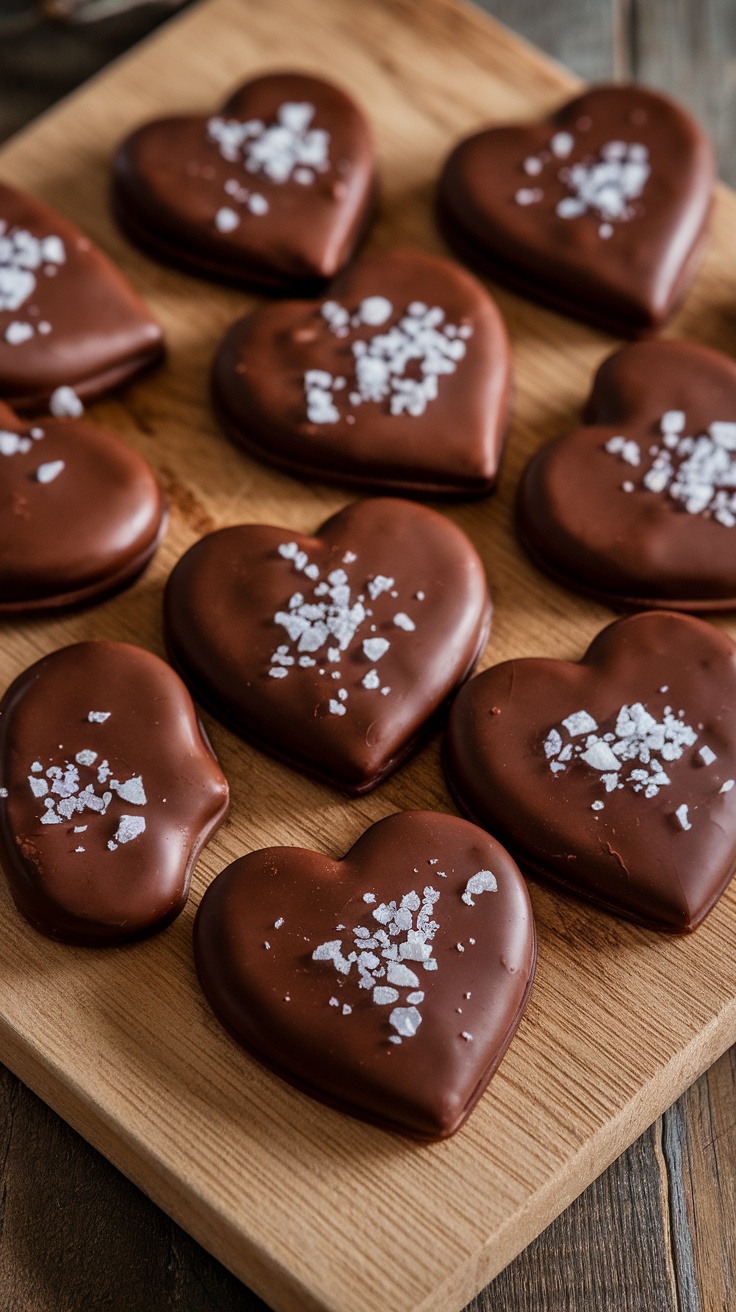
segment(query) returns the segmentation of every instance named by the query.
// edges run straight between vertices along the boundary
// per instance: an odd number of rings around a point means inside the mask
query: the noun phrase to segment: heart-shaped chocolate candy
[[[105,255],[70,222],[36,198],[0,183],[0,397],[18,408],[43,407],[59,387],[72,387],[84,399],[96,397],[158,361],[163,354],[162,331],[126,279]]]
[[[519,491],[518,523],[521,540],[538,566],[565,582],[602,600],[633,607],[663,606],[687,610],[716,610],[736,607],[736,363],[719,353],[692,343],[660,340],[632,345],[605,360],[596,377],[586,414],[592,426],[579,428],[542,448],[527,466]]]
[[[446,161],[439,184],[439,216],[447,240],[462,258],[529,297],[618,333],[637,335],[663,323],[683,294],[693,273],[706,234],[714,175],[713,152],[706,136],[686,112],[664,96],[637,86],[603,86],[581,95],[540,125],[499,127],[483,131],[461,142]]]
[[[295,301],[267,305],[235,323],[226,336],[214,362],[213,393],[217,412],[228,434],[249,453],[295,472],[336,481],[426,492],[485,494],[495,483],[507,415],[510,380],[510,357],[506,329],[494,302],[477,281],[452,263],[417,251],[398,250],[361,259],[330,287],[329,296],[311,304]]]
[[[309,292],[334,275],[351,258],[372,217],[376,191],[374,154],[368,123],[354,102],[334,85],[302,73],[267,74],[243,85],[214,116],[164,118],[142,126],[121,144],[113,164],[113,204],[122,227],[134,241],[156,257],[207,276],[259,287]]]
[[[190,873],[200,851],[225,815],[229,789],[206,740],[187,691],[174,671],[161,658],[129,644],[94,640],[63,648],[35,663],[13,682],[0,705],[0,857],[16,906],[35,928],[54,938],[85,944],[103,944],[128,940],[163,928],[181,912],[189,892]]]
[[[446,752],[448,780],[463,809],[474,819],[502,836],[524,869],[554,881],[613,912],[662,930],[682,932],[696,928],[730,883],[736,863],[736,646],[723,634],[701,620],[666,612],[647,612],[615,622],[599,633],[580,663],[537,659],[505,661],[472,680],[456,699],[449,719]]]
[[[78,603],[116,591],[132,582],[143,571],[158,547],[166,525],[165,503],[155,476],[143,458],[108,431],[74,419],[48,419],[26,426],[6,407],[0,404],[0,614],[51,609]]]
[[[387,498],[356,502],[329,519],[313,538],[275,527],[251,525],[223,529],[200,540],[181,559],[170,576],[165,595],[165,629],[169,653],[199,700],[229,727],[292,764],[351,793],[367,791],[398,766],[446,700],[471,672],[487,640],[491,607],[482,563],[464,532],[443,517],[417,504]]]
[[[533,914],[524,880],[504,847],[474,826],[453,816],[417,811],[391,815],[370,827],[340,862],[314,851],[285,847],[261,850],[235,861],[208,887],[196,916],[194,942],[200,984],[220,1020],[250,1052],[300,1089],[341,1110],[417,1139],[440,1139],[456,1133],[478,1101],[517,1029],[531,989],[536,950]]]

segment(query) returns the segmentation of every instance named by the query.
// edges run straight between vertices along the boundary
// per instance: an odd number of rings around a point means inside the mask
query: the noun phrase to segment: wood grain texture
[[[450,1311],[461,1307],[736,1037],[733,891],[692,939],[675,942],[622,924],[536,887],[532,891],[540,938],[539,978],[527,1018],[493,1085],[461,1135],[432,1149],[408,1144],[320,1109],[258,1068],[220,1031],[198,993],[191,964],[191,919],[203,886],[229,859],[255,846],[286,841],[340,854],[369,822],[400,807],[451,807],[439,772],[437,743],[369,797],[350,803],[280,767],[212,725],[212,737],[234,787],[231,818],[198,866],[190,907],[171,929],[150,943],[100,953],[69,949],[40,940],[13,915],[4,892],[0,937],[0,1057],[276,1309]],[[194,10],[6,147],[0,160],[1,175],[39,193],[77,220],[130,273],[164,323],[172,349],[166,369],[93,410],[148,457],[164,478],[172,505],[172,528],[153,570],[129,593],[83,615],[13,627],[0,655],[2,683],[43,652],[83,636],[113,636],[161,649],[160,590],[173,561],[197,536],[215,526],[251,519],[309,529],[350,498],[317,485],[303,486],[248,462],[217,434],[205,400],[208,363],[219,335],[249,299],[159,268],[130,249],[111,224],[104,203],[110,149],[133,124],[156,113],[211,106],[249,73],[290,62],[341,79],[371,112],[384,172],[384,207],[371,239],[374,248],[404,242],[439,250],[430,212],[432,181],[451,142],[482,123],[542,113],[573,91],[577,82],[473,12],[449,1],[377,0],[348,10],[337,0],[310,4],[307,23],[303,0],[213,0]],[[492,501],[444,511],[471,535],[488,567],[498,611],[485,665],[515,655],[577,656],[611,614],[543,582],[518,552],[509,524],[514,486],[529,452],[572,421],[611,339],[499,292],[515,348],[517,404],[500,491]],[[712,248],[673,330],[733,350],[736,277],[728,251],[736,199],[720,192]]]

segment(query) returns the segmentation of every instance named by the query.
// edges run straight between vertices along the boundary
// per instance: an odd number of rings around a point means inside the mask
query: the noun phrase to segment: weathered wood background
[[[736,1305],[736,1049],[725,1056],[470,1306],[467,1312],[732,1312]],[[0,1067],[0,1310],[14,1312],[253,1312],[265,1306],[214,1261],[21,1084]],[[630,76],[670,92],[688,104],[714,136],[723,178],[736,184],[736,3],[732,0],[482,0],[484,8],[590,81]],[[7,135],[160,21],[167,11],[162,3],[88,27],[64,30],[38,22],[30,2],[10,0],[0,6],[0,135]]]

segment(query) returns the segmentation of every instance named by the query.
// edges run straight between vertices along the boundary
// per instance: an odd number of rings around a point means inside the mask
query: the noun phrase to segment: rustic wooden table
[[[726,1054],[468,1307],[467,1312],[732,1312],[736,1305],[736,1051]],[[3,1312],[152,1312],[254,1312],[265,1307],[9,1073],[0,1067],[0,1307]],[[736,98],[736,5],[730,0],[547,0],[481,0],[487,10],[589,80],[634,76],[686,101],[714,136],[723,178],[736,184],[736,141],[731,129]],[[36,22],[29,0],[2,0],[0,16],[0,136],[7,135],[166,17],[167,6],[161,3],[90,26],[64,30]]]

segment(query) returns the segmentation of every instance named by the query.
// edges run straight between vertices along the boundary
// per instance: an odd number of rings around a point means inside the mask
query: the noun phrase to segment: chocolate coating
[[[157,549],[166,527],[165,502],[154,474],[143,458],[108,431],[72,419],[48,419],[26,426],[7,407],[0,405],[0,615],[58,608],[100,597],[128,585],[142,572]]]
[[[465,534],[442,516],[417,504],[387,498],[356,502],[328,520],[313,538],[275,527],[248,525],[224,529],[200,539],[179,561],[169,579],[165,596],[165,631],[168,651],[197,698],[230,728],[298,768],[353,794],[369,790],[401,763],[446,700],[471,672],[487,640],[491,607],[482,563]]]
[[[355,103],[334,85],[306,74],[290,72],[263,75],[239,88],[216,115],[159,119],[140,127],[120,145],[113,162],[113,204],[116,217],[129,237],[151,255],[204,276],[268,290],[293,290],[309,294],[348,262],[364,234],[374,209],[376,184],[373,146],[367,122]],[[274,135],[286,108],[297,127],[281,123],[282,140]]]
[[[682,296],[694,271],[706,235],[714,176],[714,160],[710,142],[692,118],[674,102],[656,92],[633,86],[601,86],[576,98],[539,125],[490,128],[459,143],[445,163],[439,183],[438,208],[444,235],[460,257],[527,296],[616,333],[635,336],[662,325]]]
[[[442,1139],[456,1132],[472,1110],[498,1066],[521,1020],[534,974],[536,947],[532,908],[520,871],[500,844],[466,821],[447,815],[418,811],[391,815],[370,827],[340,862],[306,849],[272,847],[240,858],[225,869],[206,890],[195,921],[194,946],[199,981],[217,1017],[252,1054],[303,1091],[343,1111],[417,1139]],[[324,953],[339,943],[342,963]],[[364,952],[361,962],[349,962],[349,953]]]
[[[477,281],[452,263],[417,251],[399,250],[365,257],[335,281],[324,298],[310,304],[294,301],[265,305],[232,325],[213,362],[213,395],[216,411],[228,435],[249,453],[295,473],[345,483],[436,493],[482,494],[491,490],[496,480],[509,403],[510,357],[506,328],[494,302]],[[393,362],[397,372],[379,380],[377,401],[375,377],[362,374],[367,362],[380,372]],[[322,377],[317,400],[306,379],[316,371],[339,383],[335,389]]]
[[[209,746],[183,683],[158,656],[124,643],[93,641],[63,648],[35,663],[15,680],[0,702],[0,778],[5,794],[0,801],[0,859],[18,910],[42,933],[67,942],[102,945],[131,939],[162,929],[180,913],[188,895],[191,871],[201,850],[227,811],[228,787]]]
[[[517,512],[520,539],[540,568],[573,587],[608,602],[636,608],[663,607],[702,611],[736,607],[736,403],[736,363],[701,345],[675,341],[654,341],[632,345],[608,358],[597,372],[586,412],[589,425],[573,431],[542,448],[529,462],[520,485]],[[677,431],[667,434],[666,423],[674,423]],[[707,435],[713,423],[717,442]]]
[[[158,361],[164,353],[162,331],[124,276],[96,246],[67,220],[38,199],[0,183],[0,218],[5,225],[0,240],[0,397],[17,408],[32,409],[44,406],[58,386],[70,386],[84,399],[93,399]]]
[[[736,649],[725,635],[698,619],[667,612],[648,612],[616,621],[598,634],[580,663],[529,658],[501,663],[472,680],[455,700],[448,724],[446,763],[448,782],[467,815],[502,836],[525,870],[551,880],[613,912],[663,931],[682,932],[694,929],[710,911],[731,880],[736,862]]]

